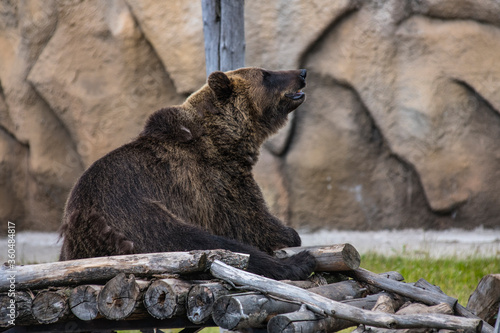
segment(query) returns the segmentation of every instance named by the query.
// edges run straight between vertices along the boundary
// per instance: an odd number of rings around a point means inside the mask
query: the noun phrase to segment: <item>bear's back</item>
[[[157,197],[168,182],[169,167],[167,163],[156,156],[155,152],[146,145],[136,140],[109,153],[92,164],[81,177],[74,187],[68,201],[67,210],[82,209],[89,207],[107,213],[107,208],[119,211],[133,205],[133,201],[146,196]],[[157,172],[161,168],[164,172]]]

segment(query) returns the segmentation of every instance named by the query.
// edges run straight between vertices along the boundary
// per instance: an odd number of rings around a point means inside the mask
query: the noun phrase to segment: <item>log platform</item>
[[[317,260],[316,272],[306,281],[276,281],[244,271],[248,264],[248,255],[222,250],[162,253],[97,258],[15,267],[15,292],[12,292],[12,271],[5,265],[0,267],[0,332],[74,332],[187,328],[186,332],[195,332],[203,327],[218,326],[228,330],[282,332],[333,332],[358,325],[355,331],[361,333],[367,331],[386,333],[397,329],[407,332],[421,332],[433,330],[463,330],[469,332],[493,333],[491,314],[498,311],[498,275],[486,276],[471,299],[472,303],[465,309],[457,300],[444,294],[439,288],[422,279],[413,284],[405,282],[398,272],[375,274],[360,267],[359,253],[349,244],[337,244],[332,246],[282,249],[276,252],[277,257],[284,258],[303,250],[309,251]],[[484,303],[479,309],[477,299],[489,294],[491,309]],[[211,275],[212,280],[197,280]]]

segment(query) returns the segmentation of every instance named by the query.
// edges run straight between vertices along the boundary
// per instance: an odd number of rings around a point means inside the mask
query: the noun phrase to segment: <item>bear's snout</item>
[[[299,77],[303,79],[305,81],[306,76],[307,74],[307,70],[305,69],[301,69],[301,71]]]
[[[285,98],[286,97],[293,100],[300,100],[304,98],[305,94],[302,90],[306,85],[306,81],[305,81],[307,73],[307,69],[302,69],[295,72],[299,72],[298,78],[299,77],[298,87],[293,89],[297,89],[296,91],[288,93],[285,94]]]

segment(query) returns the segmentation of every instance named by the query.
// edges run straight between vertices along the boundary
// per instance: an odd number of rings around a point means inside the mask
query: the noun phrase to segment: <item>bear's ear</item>
[[[167,141],[188,142],[194,140],[202,135],[202,127],[194,122],[187,119],[182,119],[180,115],[181,107],[169,107],[157,111],[150,116],[143,131],[141,132],[140,136],[148,136],[155,137],[161,140]]]
[[[225,73],[219,71],[215,71],[210,74],[207,81],[209,86],[214,92],[219,100],[223,100],[228,98],[232,92],[232,86],[231,82]]]
[[[188,142],[194,139],[194,136],[191,130],[186,127],[182,125],[180,125],[179,130],[179,141],[182,142]]]

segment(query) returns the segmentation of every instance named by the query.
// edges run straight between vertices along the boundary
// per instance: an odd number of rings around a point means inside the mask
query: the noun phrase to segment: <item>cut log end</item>
[[[165,319],[180,315],[185,313],[185,305],[188,292],[191,286],[191,283],[181,280],[166,278],[168,279],[157,280],[152,283],[147,290],[144,297],[144,304],[148,312],[154,317],[158,319]]]
[[[69,299],[69,305],[72,313],[78,318],[82,320],[87,321],[96,319],[99,314],[98,310],[97,297],[100,291],[104,287],[96,285],[82,285],[72,289]]]
[[[359,268],[360,264],[360,256],[359,252],[355,249],[355,247],[350,244],[346,243],[343,248],[341,254],[342,252],[342,258],[345,265],[346,270],[353,270]]]
[[[338,271],[348,271],[356,269],[360,266],[360,256],[358,251],[350,244],[346,243],[347,244],[342,244],[327,246],[298,247],[286,248],[275,251],[276,258],[286,258],[305,250],[315,257],[317,264],[315,271],[331,272]]]
[[[44,324],[48,324],[57,322],[68,315],[69,309],[67,301],[67,297],[63,291],[42,291],[37,294],[33,301],[32,308],[32,315],[39,323]]]
[[[206,322],[212,316],[213,304],[218,297],[228,294],[229,291],[219,283],[206,283],[192,286],[187,297],[187,316],[190,321],[196,324],[200,324]]]
[[[127,318],[134,310],[140,294],[140,286],[137,284],[133,275],[126,277],[124,273],[120,273],[114,278],[109,281],[106,284],[99,294],[97,300],[99,312],[107,318],[107,319],[116,320]]]
[[[231,330],[235,329],[239,323],[243,310],[242,305],[237,301],[239,300],[229,297],[222,297],[217,300],[214,305],[213,310],[213,319],[216,324],[217,325],[226,329]]]
[[[176,302],[175,295],[172,289],[169,285],[164,283],[160,280],[153,282],[146,292],[144,299],[144,303],[148,312],[154,317],[158,319],[162,319],[169,318],[174,314],[177,306]]]

